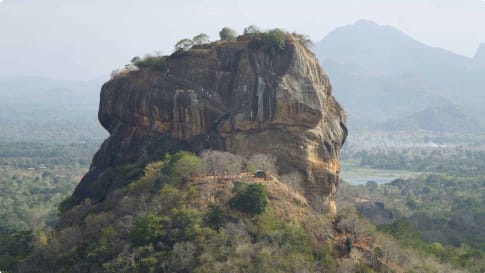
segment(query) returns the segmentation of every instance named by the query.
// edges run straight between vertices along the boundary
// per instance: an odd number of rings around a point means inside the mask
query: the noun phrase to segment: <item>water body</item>
[[[366,168],[360,167],[358,163],[354,162],[350,162],[342,161],[341,164],[340,178],[349,183],[354,185],[358,185],[365,184],[369,181],[374,181],[379,184],[383,184],[391,182],[396,179],[400,178],[404,179],[418,176],[422,173],[403,170],[396,170],[376,169]]]

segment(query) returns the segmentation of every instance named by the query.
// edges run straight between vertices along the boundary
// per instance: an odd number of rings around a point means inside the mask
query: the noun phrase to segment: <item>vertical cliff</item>
[[[172,141],[186,149],[198,152],[204,149],[220,149],[244,156],[260,153],[275,155],[280,175],[298,170],[304,177],[301,187],[306,197],[315,208],[336,209],[332,200],[338,185],[339,164],[338,156],[347,134],[345,123],[345,112],[332,95],[330,81],[319,65],[313,53],[288,33],[283,50],[274,51],[259,47],[251,46],[251,36],[240,36],[237,41],[221,41],[205,45],[193,47],[190,51],[160,58],[161,68],[144,67],[115,77],[104,85],[101,92],[99,121],[111,134],[94,157],[91,168],[74,192],[73,198],[78,201],[85,198],[102,199],[107,192],[118,186],[106,173],[118,166],[135,163],[139,164],[150,160],[148,155],[156,145],[164,145],[162,141]]]

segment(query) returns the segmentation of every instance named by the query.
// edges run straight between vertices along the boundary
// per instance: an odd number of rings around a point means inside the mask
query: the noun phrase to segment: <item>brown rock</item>
[[[247,40],[242,37],[237,41],[219,42],[197,47],[182,55],[165,57],[166,69],[162,71],[146,68],[130,72],[109,81],[102,88],[99,115],[100,122],[110,133],[110,137],[105,141],[93,160],[91,169],[76,189],[73,195],[77,201],[87,198],[100,199],[117,184],[104,174],[115,166],[146,160],[147,149],[153,141],[163,135],[167,135],[180,144],[196,153],[208,148],[225,150],[245,156],[258,153],[274,154],[281,174],[297,170],[305,177],[303,188],[304,194],[312,205],[317,209],[330,208],[334,211],[333,196],[337,190],[339,167],[338,155],[346,137],[345,112],[331,94],[331,86],[328,78],[321,68],[312,52],[288,34],[285,49],[275,56],[262,49],[249,49]]]

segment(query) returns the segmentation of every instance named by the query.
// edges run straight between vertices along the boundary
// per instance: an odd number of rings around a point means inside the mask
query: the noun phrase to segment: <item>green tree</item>
[[[260,214],[264,212],[267,205],[268,204],[266,190],[262,184],[257,183],[255,184],[250,184],[243,190],[231,199],[229,205],[230,203],[231,208],[239,210],[246,213],[253,214]]]
[[[18,263],[27,256],[32,253],[34,243],[32,231],[28,230],[18,230],[6,228],[0,226],[0,269],[9,271],[12,270],[12,272],[16,268]]]
[[[158,242],[162,240],[166,234],[165,233],[164,227],[167,223],[168,219],[164,217],[149,213],[137,221],[134,226],[130,233],[130,239],[133,244],[137,246],[140,246]]]
[[[222,227],[224,227],[227,221],[225,213],[223,209],[217,205],[215,204],[211,204],[207,213],[205,219],[206,224],[210,227],[219,232]]]
[[[199,35],[194,36],[192,40],[194,45],[200,45],[205,44],[209,42],[209,37],[208,35],[204,33],[197,34]]]
[[[192,176],[200,172],[202,168],[202,164],[200,158],[192,153],[184,151],[181,151],[172,156],[169,157],[169,161],[167,165],[167,169],[166,170],[171,177],[176,181],[186,182],[190,176]]]
[[[185,38],[180,40],[175,44],[175,52],[179,54],[185,52],[189,51],[194,44],[194,43],[192,40]]]
[[[138,56],[136,56],[132,58],[130,62],[134,65],[137,65],[141,60],[142,59]]]
[[[368,192],[373,193],[375,193],[377,191],[378,187],[378,185],[376,181],[369,181],[366,183],[366,187],[368,191]]]
[[[262,33],[258,33],[252,36],[248,44],[250,48],[254,50],[261,49],[274,56],[281,52],[285,49],[286,43],[286,39],[287,33],[280,29],[274,29],[267,32]]]
[[[236,31],[230,28],[226,27],[224,27],[219,33],[220,39],[224,41],[235,40],[237,35]]]
[[[250,34],[261,33],[261,31],[258,27],[254,25],[251,25],[249,26],[244,29],[244,33],[245,35]]]

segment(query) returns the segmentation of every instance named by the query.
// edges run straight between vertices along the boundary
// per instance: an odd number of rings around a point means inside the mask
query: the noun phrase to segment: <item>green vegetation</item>
[[[141,69],[143,69],[144,68],[162,72],[166,71],[167,67],[167,61],[166,57],[162,56],[146,55],[142,58],[141,58],[137,56],[133,58],[132,57],[131,63],[135,66]]]
[[[275,56],[284,50],[286,45],[286,33],[279,29],[275,29],[265,32],[251,32],[248,34],[250,36],[249,47],[254,50],[262,49],[272,55]]]
[[[421,132],[390,135],[380,131],[351,137],[347,146],[342,154],[344,168],[353,168],[349,171],[369,170],[411,178],[403,179],[394,179],[390,183],[378,185],[374,180],[364,184],[354,186],[341,182],[337,196],[339,211],[342,207],[355,206],[359,213],[377,225],[377,230],[398,240],[399,246],[388,245],[387,249],[380,247],[379,256],[385,260],[392,249],[413,249],[422,257],[432,257],[442,263],[448,263],[455,269],[460,269],[466,272],[483,272],[485,268],[485,228],[485,154],[483,150],[483,136],[449,134],[437,135],[425,135]],[[431,264],[422,265],[425,271],[433,267]]]
[[[130,182],[129,186],[112,191],[102,202],[96,203],[87,200],[64,211],[57,231],[37,238],[34,253],[19,267],[19,272],[71,272],[75,267],[87,272],[286,272],[304,272],[311,268],[326,272],[333,272],[339,262],[333,257],[332,243],[320,244],[329,235],[327,230],[321,228],[327,222],[318,216],[305,219],[305,225],[298,220],[282,219],[275,215],[266,196],[266,191],[262,184],[243,183],[241,193],[232,193],[232,181],[215,182],[210,178],[191,178],[181,183],[177,165],[187,159],[193,160],[195,155],[182,151],[166,157],[164,161],[153,162],[145,166],[143,175]],[[226,190],[218,189],[216,203],[207,204],[206,198],[209,190],[203,183],[214,183]],[[245,217],[226,209],[232,203],[256,215]],[[241,204],[243,200],[255,205],[248,208]],[[192,169],[183,168],[181,173],[192,173]]]
[[[244,188],[244,189],[231,199],[230,204],[231,208],[239,210],[239,211],[251,214],[260,214],[264,212],[268,203],[265,189],[263,185],[257,183],[255,184],[251,184]]]
[[[24,230],[19,230],[11,229],[1,226],[0,227],[0,267],[2,270],[2,272],[13,272],[16,268],[17,264],[31,254],[33,250],[33,236],[32,231]]]
[[[180,181],[185,182],[192,176],[200,172],[202,168],[202,163],[199,157],[198,157],[192,153],[183,151],[177,153],[172,156],[168,155],[166,158],[167,162],[165,172],[170,176],[176,181]]]
[[[196,45],[201,45],[209,43],[210,40],[208,35],[204,33],[200,33],[192,38],[193,44]]]
[[[372,182],[367,185],[353,186],[342,184],[339,190],[340,203],[351,199],[350,195],[359,197],[370,202],[357,204],[358,211],[376,223],[378,231],[391,235],[398,240],[403,248],[412,248],[424,256],[434,256],[443,263],[449,263],[458,268],[466,269],[467,272],[482,272],[485,259],[485,242],[484,238],[485,214],[485,180],[481,177],[458,177],[442,175],[429,175],[408,179],[397,179],[387,184],[380,185],[376,188]],[[374,201],[383,204],[382,208],[376,207],[369,207]],[[383,224],[382,219],[388,219]]]
[[[190,50],[194,44],[194,41],[193,41],[189,39],[185,38],[180,40],[175,44],[174,48],[174,52],[173,55],[176,56],[180,56],[184,54]]]
[[[149,213],[137,221],[134,226],[130,233],[130,239],[132,243],[136,246],[141,246],[153,243],[156,244],[164,239],[165,235],[164,226],[167,225],[168,219],[164,217],[155,215]]]
[[[226,27],[224,27],[219,33],[220,40],[225,41],[235,40],[237,36],[237,35],[236,31],[230,28]]]
[[[367,167],[382,169],[405,170],[447,173],[448,174],[462,176],[472,176],[485,175],[485,151],[461,147],[443,148],[411,148],[395,150],[383,150],[365,151],[354,154],[353,158],[360,158],[360,166]]]
[[[53,226],[57,219],[57,207],[61,201],[71,194],[75,186],[89,167],[89,161],[97,148],[98,144],[82,144],[56,145],[33,143],[12,143],[10,144],[0,144],[0,222],[11,227],[36,230],[43,230]]]
[[[226,214],[222,208],[216,204],[212,204],[207,208],[209,209],[206,215],[205,220],[206,224],[218,232],[225,226],[227,221],[226,216],[227,218]]]
[[[18,272],[69,272],[78,267],[87,272],[302,272],[314,270],[325,272],[337,272],[337,267],[345,272],[385,272],[384,260],[395,262],[399,261],[390,239],[377,239],[378,244],[362,251],[362,241],[376,234],[372,226],[339,204],[339,217],[335,224],[341,235],[339,241],[333,241],[332,226],[325,217],[305,208],[310,215],[281,217],[282,210],[292,212],[302,203],[292,201],[290,192],[285,191],[283,199],[268,199],[267,195],[274,196],[275,192],[269,193],[268,185],[257,184],[235,177],[241,173],[241,162],[258,165],[272,163],[271,158],[263,156],[248,161],[224,152],[206,152],[201,159],[191,153],[181,151],[179,146],[162,139],[152,141],[153,147],[143,157],[147,165],[130,164],[107,171],[112,182],[118,186],[108,191],[103,201],[94,203],[90,200],[74,203],[68,198],[61,207],[62,217],[55,232],[36,232],[34,237],[24,236],[26,244],[10,245],[6,256],[1,258],[5,263],[3,268],[14,269],[20,261]],[[455,248],[444,245],[422,243],[422,248],[443,261],[446,253],[456,254]],[[476,265],[481,253],[474,247],[472,252],[460,252],[458,262],[470,266],[472,260]],[[365,255],[373,258],[356,261],[346,260],[350,251],[354,252],[365,251]],[[363,190],[378,194],[382,192],[382,187],[369,183]],[[394,230],[401,232],[408,230],[381,226],[381,232],[394,235]],[[415,200],[417,209],[422,205],[421,200],[410,194],[404,201]],[[427,272],[443,272],[443,267],[434,264]],[[402,248],[416,248],[419,244],[403,244]],[[213,180],[213,173],[218,173],[222,178]],[[387,194],[392,195],[398,192],[389,188]],[[271,202],[288,202],[276,206]],[[404,268],[416,268],[399,263]],[[411,252],[407,256],[417,259]],[[14,237],[13,231],[7,236]],[[432,180],[437,185],[443,183]],[[29,244],[31,248],[21,248]]]
[[[243,33],[245,34],[243,35],[251,34],[260,33],[261,31],[258,27],[254,25],[251,25],[245,28]]]
[[[11,143],[7,144],[0,144],[0,269],[4,272],[15,272],[17,265],[33,251],[35,242],[40,240],[45,232],[49,230],[54,226],[58,219],[57,207],[61,201],[71,194],[80,177],[86,172],[89,166],[89,162],[99,144],[95,143],[60,145],[33,143]]]

